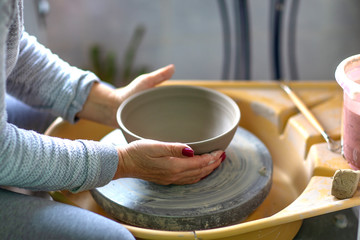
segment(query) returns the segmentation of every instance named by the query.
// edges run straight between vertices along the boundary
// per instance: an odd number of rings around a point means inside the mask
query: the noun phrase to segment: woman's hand
[[[81,111],[76,115],[80,118],[83,118],[107,125],[118,129],[118,125],[116,121],[116,112],[121,103],[127,98],[132,95],[139,92],[153,87],[171,78],[175,70],[174,65],[169,65],[152,72],[141,75],[134,80],[128,85],[122,88],[117,89],[113,89],[103,84],[98,83],[94,83],[87,99]]]
[[[219,166],[226,156],[224,152],[220,150],[209,154],[197,155],[193,156],[194,152],[187,145],[179,143],[167,143],[150,140],[139,140],[118,148],[119,158],[118,168],[114,178],[129,177],[138,178],[160,184],[164,185],[173,184],[190,184],[195,183],[208,175]]]
[[[150,73],[144,74],[139,76],[135,79],[129,84],[126,87],[122,88],[116,90],[116,94],[117,102],[120,103],[130,96],[134,94],[153,87],[171,78],[174,73],[175,69],[174,65],[172,64],[165,67],[159,69]]]

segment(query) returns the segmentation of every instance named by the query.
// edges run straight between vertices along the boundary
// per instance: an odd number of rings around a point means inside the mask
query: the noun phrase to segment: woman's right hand
[[[178,184],[180,185],[196,183],[208,175],[219,166],[222,161],[226,158],[225,152],[220,150],[209,154],[195,155],[191,148],[185,144],[177,143],[169,143],[151,140],[139,140],[130,143],[130,144],[118,148],[119,162],[117,171],[114,177],[114,179],[126,177],[138,178],[156,183],[161,185]]]

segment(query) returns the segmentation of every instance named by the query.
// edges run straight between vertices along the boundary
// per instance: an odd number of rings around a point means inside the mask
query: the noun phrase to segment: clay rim
[[[212,94],[216,95],[221,98],[222,98],[228,102],[234,110],[235,116],[233,125],[226,131],[214,137],[199,141],[189,142],[185,142],[183,143],[189,145],[205,143],[214,140],[223,136],[227,134],[237,128],[240,121],[241,114],[239,108],[237,104],[233,99],[226,95],[215,90],[203,87],[198,86],[178,85],[174,85],[172,86],[161,86],[153,88],[137,93],[123,101],[119,107],[117,111],[116,116],[117,122],[121,130],[125,131],[128,134],[135,138],[140,139],[146,139],[142,137],[135,134],[128,130],[121,120],[121,115],[122,111],[126,106],[130,102],[134,99],[138,98],[145,94],[148,94],[149,92],[166,90],[167,89],[175,88],[196,89],[201,91],[205,91]]]
[[[349,57],[341,61],[339,65],[337,67],[335,73],[335,78],[337,82],[343,89],[346,94],[353,100],[360,101],[360,88],[359,84],[356,83],[347,77],[346,71],[344,70],[351,66],[350,65],[355,63],[360,62],[360,54],[358,54]]]

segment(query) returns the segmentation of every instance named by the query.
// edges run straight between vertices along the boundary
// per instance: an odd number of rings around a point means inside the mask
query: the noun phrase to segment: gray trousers
[[[120,224],[104,217],[86,210],[76,207],[33,196],[24,195],[6,190],[0,188],[0,239],[34,239],[38,240],[45,239],[65,239],[63,240],[80,239],[88,240],[97,239],[134,239],[130,232]]]
[[[80,208],[64,204],[38,197],[17,193],[0,188],[0,239],[35,239],[39,240],[44,239],[84,239],[88,240],[95,239],[120,239],[129,240],[134,238],[128,230],[123,226],[116,222],[94,213]],[[6,96],[8,118],[8,122],[12,123],[24,129],[31,129],[43,133],[49,125],[55,118],[48,114],[39,112],[20,102],[9,96]]]

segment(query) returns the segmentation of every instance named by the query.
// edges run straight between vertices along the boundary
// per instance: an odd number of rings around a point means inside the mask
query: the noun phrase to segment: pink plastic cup
[[[335,77],[337,82],[343,89],[343,93],[344,102],[343,100],[342,139],[342,152],[344,157],[349,163],[352,167],[356,169],[360,169],[360,54],[345,58],[338,66],[335,72]]]

